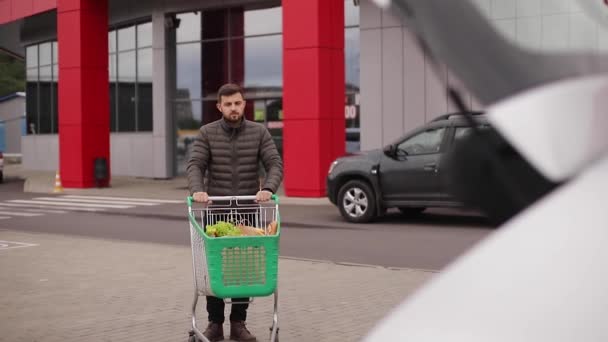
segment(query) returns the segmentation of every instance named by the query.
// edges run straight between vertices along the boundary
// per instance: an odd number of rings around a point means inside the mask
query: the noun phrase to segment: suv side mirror
[[[396,150],[397,146],[395,144],[391,144],[384,147],[383,151],[386,156],[393,158],[396,156]]]

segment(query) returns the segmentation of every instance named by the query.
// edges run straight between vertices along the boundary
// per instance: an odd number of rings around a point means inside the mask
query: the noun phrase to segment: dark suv
[[[463,206],[448,194],[442,181],[444,171],[441,166],[442,157],[455,142],[471,132],[471,128],[462,113],[451,113],[439,117],[419,128],[409,133],[382,149],[361,152],[355,155],[338,158],[331,164],[327,178],[327,194],[330,201],[338,207],[343,217],[348,221],[358,223],[368,222],[381,215],[389,208],[396,207],[405,215],[412,215],[420,213],[429,207],[455,207]],[[480,128],[489,127],[485,116],[477,112],[472,112],[474,118]]]

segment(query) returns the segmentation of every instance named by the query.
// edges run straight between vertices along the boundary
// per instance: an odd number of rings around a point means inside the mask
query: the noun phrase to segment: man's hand
[[[207,204],[210,204],[211,202],[207,193],[205,192],[197,192],[192,195],[192,196],[195,202],[199,202]]]
[[[265,190],[261,190],[257,192],[256,197],[256,202],[266,202],[270,200],[272,195],[272,192]]]

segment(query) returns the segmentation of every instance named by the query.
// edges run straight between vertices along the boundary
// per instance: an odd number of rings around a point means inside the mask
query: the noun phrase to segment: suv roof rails
[[[442,115],[441,115],[430,121],[430,122],[434,122],[451,119],[451,118],[456,117],[461,117],[465,115],[465,113],[468,113],[474,116],[484,115],[485,113],[484,112],[474,111],[470,111],[468,112],[455,112]]]

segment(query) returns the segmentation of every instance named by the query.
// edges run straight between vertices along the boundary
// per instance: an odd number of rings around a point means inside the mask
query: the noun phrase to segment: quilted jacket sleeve
[[[192,146],[191,152],[191,156],[188,162],[187,169],[187,174],[190,193],[200,192],[205,191],[204,182],[204,177],[208,167],[211,155],[208,137],[204,128],[201,128]]]

